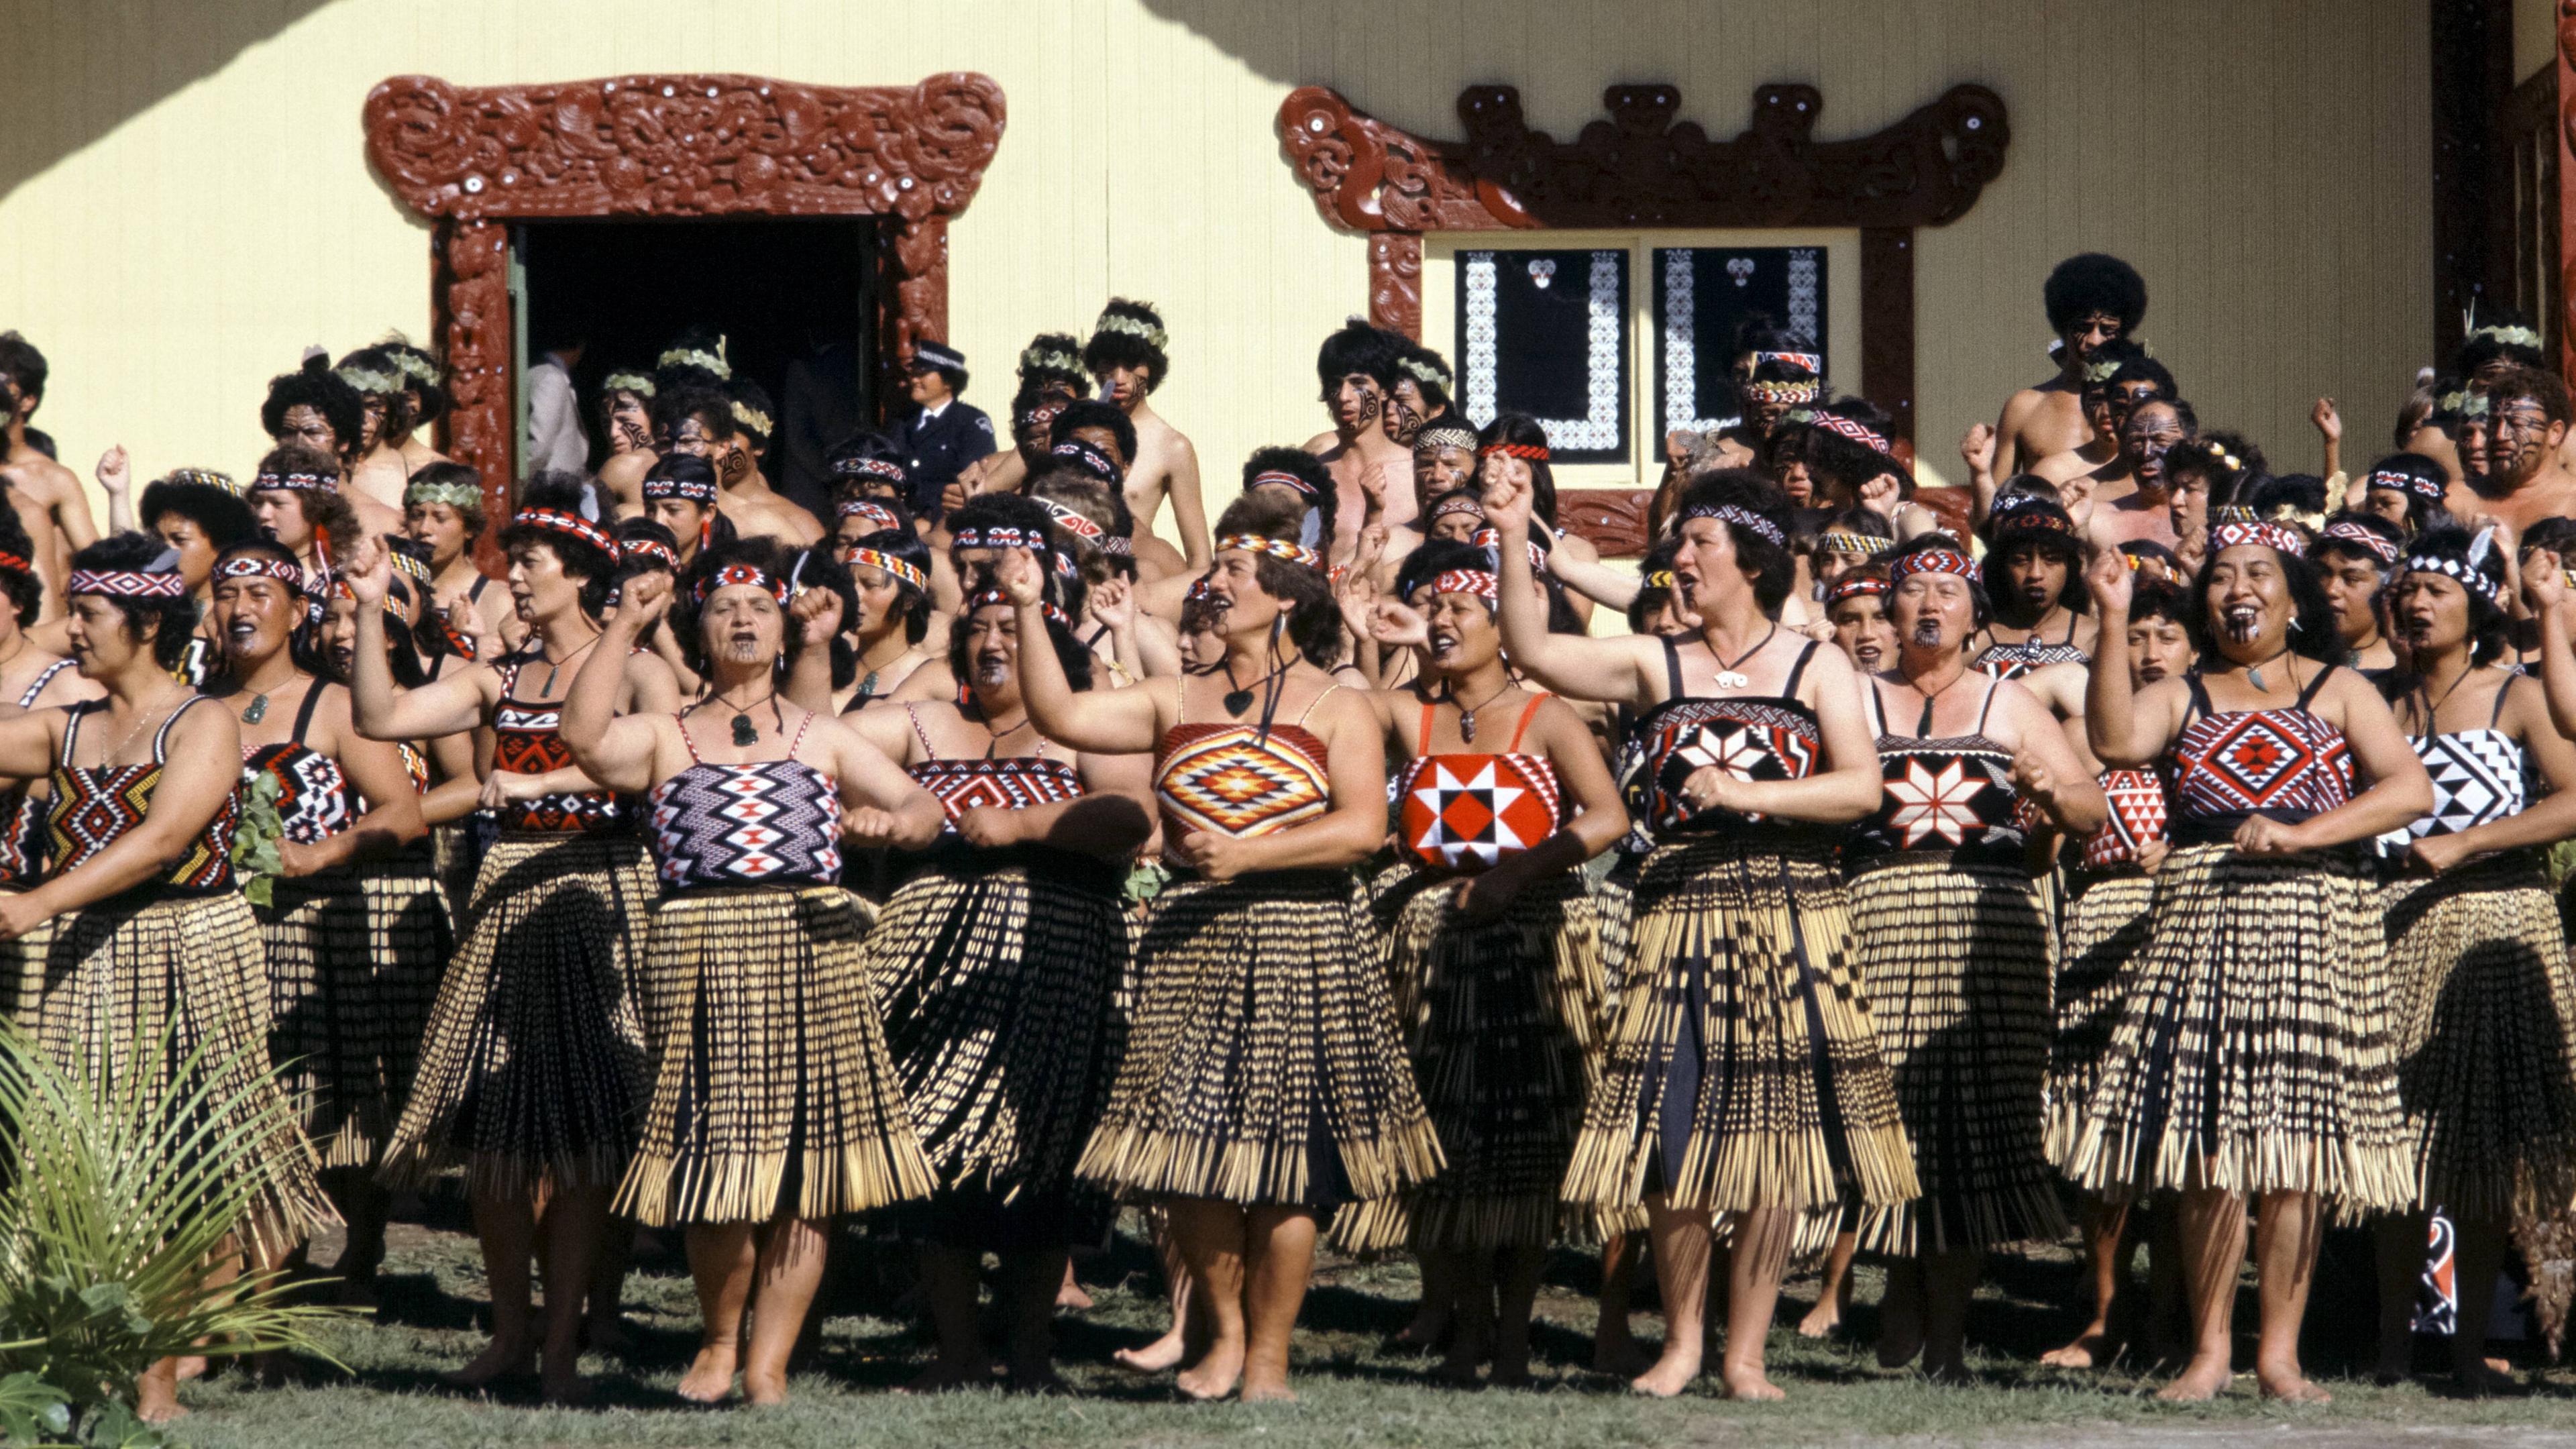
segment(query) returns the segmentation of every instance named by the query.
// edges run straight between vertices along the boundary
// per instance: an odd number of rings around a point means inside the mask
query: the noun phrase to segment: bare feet
[[[574,1355],[562,1355],[559,1361],[549,1359],[542,1371],[541,1394],[546,1403],[559,1406],[577,1406],[589,1402],[589,1386],[580,1374]]]
[[[1184,1338],[1177,1322],[1172,1330],[1149,1344],[1137,1348],[1116,1350],[1112,1355],[1113,1361],[1119,1368],[1138,1373],[1156,1373],[1171,1369],[1180,1363],[1185,1351]]]
[[[2529,1391],[2512,1376],[2509,1364],[2490,1358],[2483,1358],[2464,1364],[2454,1361],[2451,1393],[2460,1397],[2519,1396]]]
[[[209,1359],[202,1355],[186,1355],[171,1361],[175,1364],[175,1381],[182,1382],[194,1380],[204,1376],[209,1370]]]
[[[1820,1339],[1830,1336],[1841,1324],[1840,1309],[1834,1294],[1824,1293],[1798,1324],[1797,1331],[1803,1338]]]
[[[1770,1382],[1761,1365],[1752,1365],[1740,1369],[1733,1366],[1724,1367],[1720,1375],[1725,1396],[1731,1399],[1754,1401],[1775,1401],[1785,1398],[1784,1392]]]
[[[1668,1345],[1665,1352],[1648,1370],[1631,1381],[1630,1388],[1636,1393],[1658,1398],[1670,1398],[1686,1391],[1700,1374],[1701,1362],[1697,1344]]]
[[[1479,1370],[1487,1355],[1492,1334],[1471,1321],[1456,1323],[1450,1336],[1450,1346],[1433,1375],[1441,1381],[1456,1386],[1472,1385],[1477,1381]]]
[[[1055,1305],[1058,1309],[1078,1312],[1090,1310],[1095,1306],[1094,1300],[1075,1278],[1072,1267],[1068,1262],[1065,1276],[1057,1291]]]
[[[783,1373],[747,1369],[742,1376],[747,1403],[756,1406],[772,1406],[786,1403],[788,1396],[787,1382]]]
[[[1236,1390],[1244,1370],[1245,1348],[1240,1342],[1230,1345],[1220,1342],[1212,1345],[1206,1355],[1195,1365],[1177,1375],[1176,1385],[1181,1393],[1192,1400],[1205,1402],[1224,1399]]]
[[[2088,1327],[2068,1344],[2043,1354],[2040,1359],[2042,1366],[2078,1370],[2100,1369],[2107,1366],[2120,1353],[2120,1346],[2108,1333],[2105,1325],[2097,1322]]]
[[[137,1417],[146,1423],[157,1424],[170,1422],[189,1413],[176,1401],[177,1359],[164,1359],[156,1362],[139,1377],[137,1385]]]
[[[2227,1358],[2195,1356],[2176,1377],[2157,1393],[2157,1398],[2169,1402],[2203,1402],[2213,1398],[2227,1387],[2233,1376]]]
[[[2257,1374],[2258,1387],[2263,1397],[2292,1403],[2323,1404],[2333,1401],[2330,1394],[2295,1370],[2269,1371],[2258,1367]]]
[[[532,1346],[522,1342],[509,1342],[496,1338],[481,1354],[459,1369],[440,1375],[440,1382],[458,1388],[481,1389],[506,1376],[522,1376],[535,1371],[535,1357]]]
[[[736,1344],[728,1341],[722,1344],[703,1344],[677,1388],[677,1394],[694,1403],[709,1404],[720,1402],[730,1394],[738,1360]]]
[[[1243,1382],[1240,1398],[1243,1403],[1263,1402],[1290,1403],[1296,1402],[1297,1396],[1288,1386],[1284,1378],[1273,1380],[1266,1378],[1256,1379],[1248,1377]]]

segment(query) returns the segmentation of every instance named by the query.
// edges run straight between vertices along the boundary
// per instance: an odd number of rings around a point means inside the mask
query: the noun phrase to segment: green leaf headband
[[[403,383],[394,374],[353,366],[343,366],[335,371],[339,379],[361,393],[383,395],[403,390]]]
[[[1158,351],[1166,350],[1167,332],[1161,327],[1122,313],[1104,312],[1097,323],[1096,331],[1121,333],[1138,337]]]
[[[730,365],[724,356],[724,341],[719,337],[716,352],[711,354],[699,349],[674,348],[665,351],[657,358],[657,367],[667,368],[676,365],[687,365],[712,373],[723,380],[731,377]]]
[[[628,370],[610,373],[602,383],[602,392],[611,393],[625,390],[647,398],[655,397],[656,387],[650,376],[640,372]]]
[[[442,504],[452,507],[480,506],[482,499],[481,489],[476,485],[463,483],[413,482],[406,487],[403,498],[405,504]]]

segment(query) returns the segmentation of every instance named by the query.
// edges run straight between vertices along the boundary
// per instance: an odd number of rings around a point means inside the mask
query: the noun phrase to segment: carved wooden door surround
[[[1005,98],[989,76],[951,71],[909,86],[833,87],[727,74],[634,76],[531,86],[464,87],[426,76],[397,76],[374,87],[363,109],[367,156],[376,173],[407,207],[434,223],[433,310],[456,398],[442,437],[447,452],[481,471],[488,515],[508,517],[513,476],[513,326],[507,287],[509,222],[532,219],[865,216],[886,217],[892,232],[879,331],[889,368],[908,357],[917,338],[947,340],[947,223],[972,202],[1005,128]]]
[[[2010,132],[2004,101],[1985,86],[1960,85],[1874,135],[1826,143],[1812,138],[1824,99],[1812,85],[1775,83],[1755,90],[1752,127],[1730,141],[1711,141],[1697,124],[1675,121],[1682,95],[1670,84],[1623,84],[1604,90],[1605,119],[1589,122],[1571,143],[1528,128],[1513,86],[1470,86],[1456,101],[1466,140],[1427,140],[1372,118],[1326,87],[1291,91],[1277,115],[1283,147],[1329,225],[1370,234],[1369,315],[1376,324],[1419,337],[1422,233],[1447,230],[1854,227],[1861,232],[1862,393],[1893,414],[1900,447],[1910,454],[1914,395],[1914,227],[1945,224],[1963,214],[2002,168]],[[1646,547],[1643,491],[1588,489],[1561,494],[1560,519],[1611,553],[1634,554]]]

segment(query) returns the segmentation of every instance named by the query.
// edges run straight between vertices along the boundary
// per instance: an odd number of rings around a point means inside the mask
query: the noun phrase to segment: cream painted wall
[[[1328,82],[1383,118],[1435,134],[1455,134],[1453,97],[1468,82],[1516,82],[1532,122],[1565,136],[1594,115],[1605,83],[1653,79],[1679,84],[1687,116],[1720,135],[1740,129],[1756,83],[1806,79],[1823,87],[1828,137],[1871,131],[1962,80],[1993,85],[2011,105],[2014,137],[2005,173],[1962,223],[1924,236],[1918,289],[1923,456],[1955,470],[1954,439],[2048,369],[2037,291],[2049,264],[2076,249],[2112,248],[2142,266],[2156,299],[2144,331],[2209,421],[2249,429],[2286,466],[2315,466],[2305,412],[2319,393],[2340,398],[2361,454],[2381,437],[2432,333],[2424,0],[1815,0],[1263,0],[618,0],[272,0],[209,7],[180,0],[21,0],[0,74],[0,315],[50,352],[57,376],[42,419],[81,472],[108,442],[126,442],[145,476],[185,462],[244,470],[262,445],[254,413],[263,382],[315,341],[339,350],[396,327],[421,336],[428,321],[427,238],[366,171],[357,124],[361,99],[378,78],[412,70],[483,84],[663,70],[738,70],[827,83],[902,83],[950,67],[987,71],[1007,92],[1011,123],[978,201],[952,231],[953,340],[981,365],[984,401],[1003,391],[1003,363],[1037,329],[1084,327],[1113,292],[1154,299],[1172,322],[1175,372],[1156,405],[1197,440],[1209,476],[1223,484],[1251,446],[1315,432],[1313,343],[1365,300],[1363,244],[1327,230],[1279,154],[1272,117],[1291,85]]]
[[[2529,78],[2536,70],[2554,61],[2556,14],[2556,0],[2513,0],[2513,78],[2516,83]]]

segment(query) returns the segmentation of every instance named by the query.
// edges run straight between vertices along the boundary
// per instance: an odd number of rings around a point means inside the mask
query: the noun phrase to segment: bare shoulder
[[[2022,388],[2009,396],[1999,416],[1998,432],[2009,435],[2017,424],[2028,419],[2043,403],[2048,395],[2037,388]]]
[[[1328,455],[1340,445],[1340,440],[1335,432],[1325,431],[1312,436],[1301,445],[1306,452],[1321,455]]]

